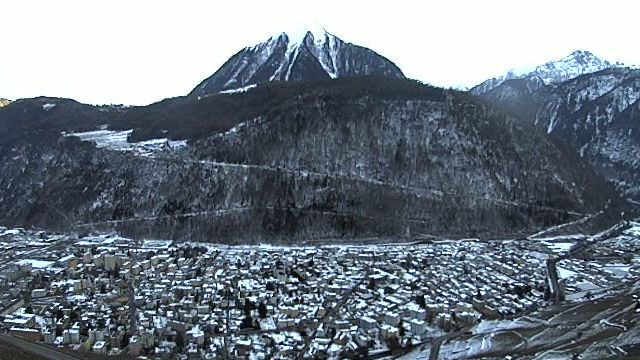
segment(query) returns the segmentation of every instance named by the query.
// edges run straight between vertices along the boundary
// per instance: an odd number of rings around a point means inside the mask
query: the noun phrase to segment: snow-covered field
[[[127,141],[129,136],[134,130],[115,131],[113,130],[101,129],[93,131],[75,133],[63,134],[65,136],[75,136],[79,138],[83,141],[87,141],[95,143],[97,147],[112,150],[133,153],[138,156],[149,157],[162,150],[180,148],[186,146],[186,140],[173,141],[166,138],[153,139],[140,142],[136,142],[132,143]]]

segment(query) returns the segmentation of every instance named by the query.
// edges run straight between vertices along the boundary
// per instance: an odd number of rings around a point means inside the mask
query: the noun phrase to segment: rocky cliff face
[[[322,239],[337,241],[376,237],[403,238],[407,235],[432,234],[461,236],[511,234],[563,222],[601,209],[616,193],[578,158],[531,125],[517,121],[464,93],[440,90],[403,80],[373,79],[346,79],[308,84],[288,85],[280,98],[271,98],[275,105],[227,128],[190,142],[187,147],[144,157],[97,148],[72,136],[42,141],[18,141],[0,148],[0,222],[88,231],[95,229],[124,231],[127,235],[225,242],[301,242]],[[225,96],[246,99],[260,95],[259,91]],[[113,121],[122,125],[122,112]]]

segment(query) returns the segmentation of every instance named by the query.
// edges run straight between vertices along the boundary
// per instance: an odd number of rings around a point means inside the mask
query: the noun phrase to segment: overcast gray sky
[[[43,95],[73,98],[82,102],[98,104],[120,103],[138,105],[185,94],[220,67],[229,57],[244,47],[256,44],[283,30],[318,24],[344,40],[370,48],[395,62],[407,76],[439,86],[471,86],[514,67],[541,63],[564,56],[576,49],[589,50],[608,60],[640,65],[640,50],[637,25],[640,6],[637,1],[567,1],[563,0],[509,1],[386,1],[320,0],[312,2],[299,1],[148,1],[134,0],[86,1],[21,0],[0,2],[0,96],[12,99]]]

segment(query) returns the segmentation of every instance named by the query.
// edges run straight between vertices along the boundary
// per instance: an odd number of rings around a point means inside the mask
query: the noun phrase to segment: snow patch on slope
[[[278,43],[278,39],[271,38],[266,42],[255,45],[251,47],[245,48],[244,52],[250,52],[254,56],[249,63],[245,58],[242,58],[241,63],[236,69],[234,73],[225,84],[225,86],[230,86],[237,83],[242,83],[238,78],[239,74],[246,71],[245,78],[250,79],[262,65],[266,63],[270,56],[273,54],[274,50]]]
[[[256,87],[258,85],[254,84],[252,84],[243,87],[232,89],[220,91],[219,94],[230,94],[241,93],[249,91],[251,89]]]
[[[175,149],[183,147],[187,145],[186,140],[173,141],[166,138],[152,139],[140,142],[131,143],[127,141],[129,136],[134,130],[115,131],[111,130],[102,129],[93,131],[65,134],[62,136],[74,136],[79,138],[83,141],[93,142],[98,148],[132,153],[137,156],[150,157],[163,150],[168,149]]]
[[[42,107],[45,111],[49,111],[53,109],[56,105],[57,104],[51,103],[45,103],[47,104],[43,104]]]
[[[330,33],[326,32],[322,35],[312,34],[313,38],[313,46],[310,50],[316,57],[327,74],[333,79],[338,77],[337,68],[339,50],[342,42]]]

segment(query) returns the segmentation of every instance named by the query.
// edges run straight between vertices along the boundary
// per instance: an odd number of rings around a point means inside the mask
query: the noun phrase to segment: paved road
[[[535,234],[528,236],[527,239],[533,239],[541,237],[548,233],[560,230],[567,227],[580,224],[585,223],[598,216],[603,214],[605,212],[601,210],[597,213],[588,215],[580,219],[570,222],[563,224],[557,225],[543,230]]]
[[[5,334],[1,334],[0,337],[1,340],[7,343],[27,351],[43,357],[47,358],[51,360],[76,360],[83,359],[82,357],[63,352],[51,347],[27,341],[21,338]]]
[[[564,290],[560,284],[557,272],[556,263],[562,258],[560,257],[546,259],[545,268],[548,283],[550,287],[554,300],[554,304],[557,304],[565,300]]]

